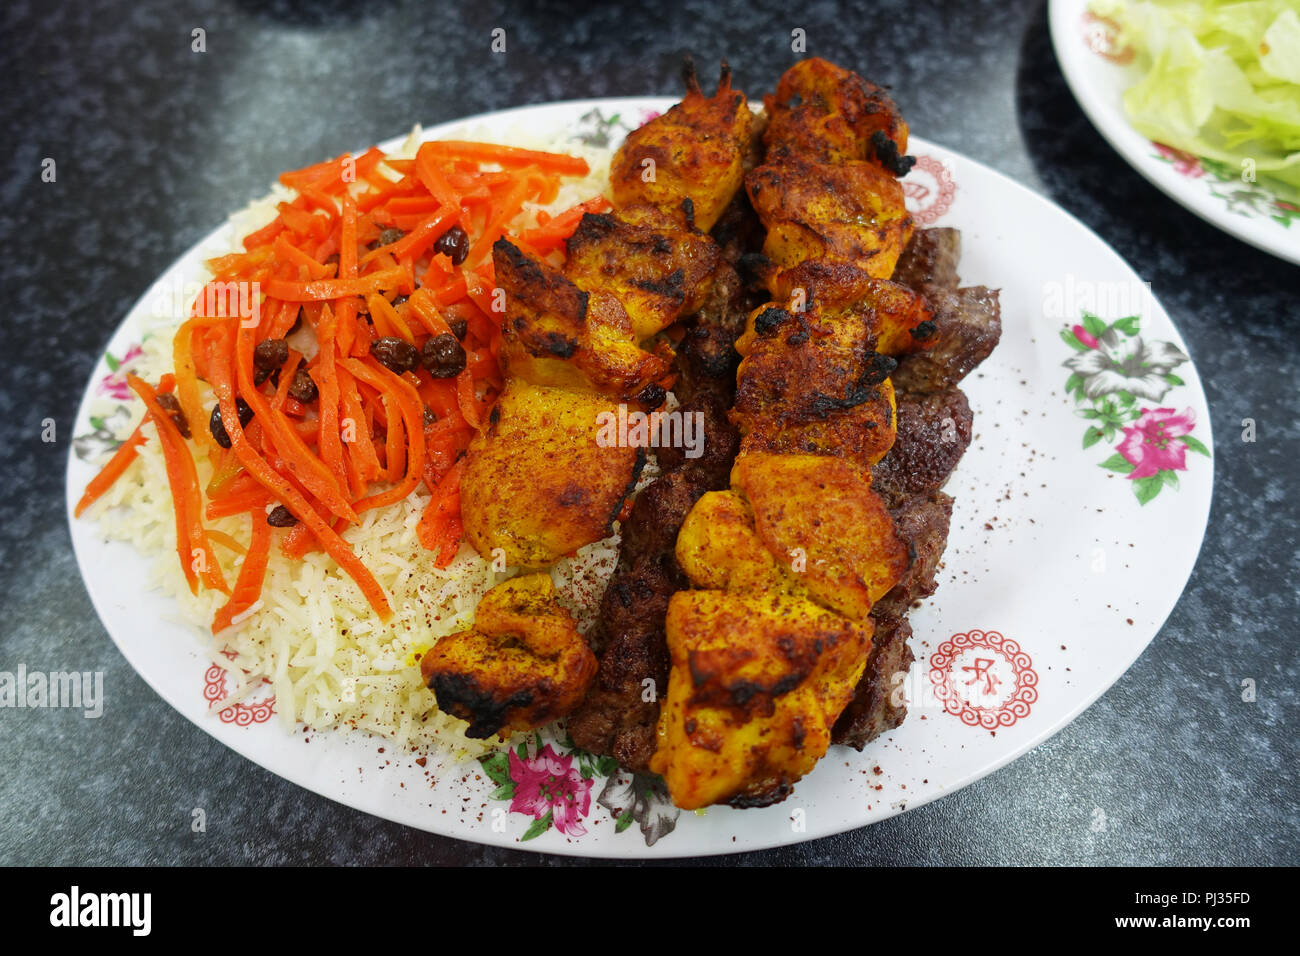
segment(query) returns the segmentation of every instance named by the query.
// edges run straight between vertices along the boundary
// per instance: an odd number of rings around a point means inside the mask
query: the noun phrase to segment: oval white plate
[[[604,778],[591,760],[557,742],[487,766],[429,755],[426,767],[361,733],[289,734],[271,716],[273,701],[246,701],[222,711],[208,705],[224,696],[200,631],[173,623],[177,609],[158,592],[146,591],[148,560],[129,546],[103,541],[92,522],[71,520],[71,508],[95,469],[73,452],[66,475],[71,533],[86,587],[107,630],[131,664],[172,706],[222,743],[290,781],[365,812],[456,838],[551,852],[603,856],[695,856],[792,843],[862,826],[947,794],[1005,764],[1062,728],[1113,684],[1151,641],[1174,606],[1195,563],[1208,515],[1213,473],[1209,419],[1201,385],[1190,360],[1169,364],[1187,350],[1163,309],[1143,292],[1133,271],[1093,233],[1050,202],[986,167],[917,137],[911,150],[920,160],[904,184],[917,220],[963,230],[962,283],[1000,287],[1004,333],[994,356],[963,384],[976,413],[974,441],[947,489],[957,498],[940,591],[912,616],[917,662],[903,688],[912,704],[906,724],[858,752],[836,746],[784,804],[760,810],[715,809],[678,815],[652,796],[617,821],[607,806],[627,807],[625,777]],[[1184,447],[1183,465],[1151,501],[1139,503],[1134,479],[1099,465],[1116,455],[1130,422],[1084,449],[1085,430],[1101,420],[1076,414],[1096,405],[1067,396],[1068,360],[1077,355],[1104,366],[1103,352],[1061,338],[1086,307],[1109,322],[1140,311],[1138,331],[1128,322],[1112,335],[1122,351],[1135,350],[1134,330],[1173,377],[1159,403],[1136,398],[1133,414],[1143,407],[1189,410],[1203,452]],[[525,124],[539,133],[618,139],[672,99],[642,98],[563,103],[501,112],[466,120],[500,132]],[[119,359],[137,339],[155,290],[197,279],[204,245],[223,241],[220,229],[170,268],[127,316],[108,348]],[[546,798],[528,799],[547,774],[559,775],[551,788],[572,798],[564,827],[545,825]],[[111,369],[101,360],[80,407],[75,434],[93,432],[89,414]],[[454,136],[460,123],[426,131],[426,138]],[[1152,436],[1158,414],[1139,424]]]
[[[1087,117],[1107,141],[1141,175],[1181,205],[1222,230],[1258,248],[1295,263],[1300,263],[1300,210],[1281,209],[1277,204],[1284,201],[1261,184],[1242,181],[1239,170],[1232,170],[1153,143],[1131,127],[1122,103],[1123,92],[1141,77],[1141,71],[1114,47],[1114,27],[1088,13],[1088,0],[1050,0],[1049,23],[1054,50],[1068,84]]]

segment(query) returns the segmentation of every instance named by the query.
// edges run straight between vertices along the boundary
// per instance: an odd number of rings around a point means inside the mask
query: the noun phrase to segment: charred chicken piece
[[[904,175],[911,165],[906,156],[908,128],[894,101],[883,88],[821,58],[807,58],[788,69],[780,78],[775,93],[764,98],[770,122],[764,135],[770,161],[792,155],[830,164],[861,160],[872,161],[895,175]]]
[[[802,303],[802,310],[814,311],[830,320],[851,316],[866,326],[870,346],[882,354],[896,356],[929,348],[934,339],[935,328],[933,312],[921,294],[895,281],[877,278],[854,265],[836,260],[819,259],[806,261],[793,268],[777,273],[771,285],[777,301]]]
[[[893,521],[880,498],[870,488],[870,472],[847,461],[822,456],[749,454],[739,457],[732,474],[733,487],[744,496],[753,512],[755,533],[773,557],[790,567],[802,587],[819,603],[855,621],[864,620],[872,605],[889,591],[908,568],[907,550],[896,534]]]
[[[504,336],[502,354],[508,376],[524,379],[534,384],[594,390],[628,400],[669,374],[670,358],[642,350],[626,312],[616,296],[607,291],[584,291],[554,268],[530,258],[504,238],[493,246],[496,281],[505,294]]]
[[[651,769],[664,775],[674,803],[688,809],[718,802],[757,807],[786,798],[795,782],[827,752],[831,727],[850,700],[867,662],[871,639],[871,602],[889,592],[908,567],[907,553],[882,502],[871,492],[869,473],[845,460],[819,456],[749,454],[739,457],[732,474],[733,490],[703,495],[684,523],[677,539],[677,563],[701,590],[678,592],[669,601],[666,631],[672,666]]]
[[[624,208],[643,203],[653,206],[684,228],[708,232],[720,218],[743,181],[745,157],[749,149],[752,116],[744,94],[730,87],[730,71],[724,62],[716,93],[708,98],[701,91],[693,65],[688,62],[684,75],[688,91],[678,105],[629,134],[613,159],[610,172],[612,198],[616,207]]]
[[[832,164],[791,156],[756,167],[745,178],[746,188],[754,208],[768,230],[762,253],[778,268],[791,268],[806,260],[822,258],[848,262],[883,280],[889,278],[912,232],[914,223],[905,208],[902,186],[892,174],[873,163],[856,161]]]
[[[884,457],[895,439],[894,391],[888,378],[895,361],[871,350],[872,333],[865,314],[851,311],[829,318],[819,310],[801,313],[766,305],[755,311],[737,347],[743,357],[738,371],[736,396],[732,417],[743,437],[742,453],[762,452],[840,456],[869,466]]]
[[[595,392],[537,385],[510,377],[493,413],[493,422],[484,433],[474,438],[467,453],[461,484],[462,520],[466,537],[482,556],[490,556],[494,548],[504,549],[507,565],[541,568],[587,544],[605,537],[634,487],[645,459],[644,448],[601,447],[596,425],[602,414],[616,415],[617,404]]]
[[[669,603],[666,628],[671,664],[668,692],[659,723],[659,746],[650,762],[650,770],[663,775],[674,804],[688,810],[723,802],[739,807],[765,806],[783,800],[828,749],[833,723],[848,703],[864,669],[871,638],[871,623],[856,624],[804,598],[780,592],[742,593],[710,590],[677,592]]]
[[[583,290],[608,292],[617,297],[628,314],[634,338],[639,341],[650,337],[685,315],[695,314],[709,293],[710,279],[719,262],[718,246],[705,235],[679,228],[651,206],[632,207],[617,214],[586,214],[567,243],[566,276]]]
[[[583,699],[598,665],[569,612],[560,605],[550,576],[541,572],[512,578],[490,589],[477,606],[474,627],[442,638],[421,660],[421,673],[436,697],[440,709],[470,723],[465,735],[476,738],[537,728],[568,713]]]

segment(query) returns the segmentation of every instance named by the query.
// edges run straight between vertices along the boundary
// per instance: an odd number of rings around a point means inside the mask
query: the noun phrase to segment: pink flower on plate
[[[108,360],[113,369],[110,373],[102,378],[99,384],[99,391],[118,401],[124,401],[132,397],[133,393],[126,381],[126,375],[134,361],[143,354],[143,350],[139,344],[131,346],[120,360],[115,360],[109,353]]]
[[[1078,341],[1092,350],[1099,348],[1099,340],[1093,336],[1080,324],[1077,324],[1072,327],[1072,331]]]
[[[1206,173],[1198,157],[1190,153],[1153,141],[1153,146],[1162,157],[1170,161],[1175,171],[1188,178],[1200,178]]]
[[[536,819],[542,819],[548,812],[553,814],[552,821],[557,830],[570,836],[583,836],[587,831],[580,821],[590,812],[592,781],[583,778],[573,766],[572,757],[558,755],[548,743],[536,756],[522,760],[512,749],[509,755],[509,775],[516,785],[509,811],[531,815]]]
[[[1186,470],[1185,459],[1188,446],[1177,438],[1190,433],[1194,427],[1194,412],[1189,407],[1179,414],[1172,408],[1144,409],[1135,424],[1123,429],[1124,437],[1116,450],[1135,468],[1127,477],[1131,480],[1150,477],[1163,470]]]

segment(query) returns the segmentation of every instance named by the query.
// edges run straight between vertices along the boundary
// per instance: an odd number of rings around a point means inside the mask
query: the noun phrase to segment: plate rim
[[[1181,585],[1149,637],[1121,664],[1094,682],[1096,689],[1081,697],[1077,704],[1015,747],[937,790],[906,800],[906,806],[866,820],[848,818],[798,834],[798,839],[762,839],[747,842],[743,847],[690,847],[666,841],[657,845],[568,842],[555,846],[520,842],[508,834],[495,841],[487,833],[457,831],[454,824],[444,828],[409,820],[403,813],[366,806],[365,796],[341,798],[314,786],[298,768],[275,769],[253,754],[252,738],[217,734],[217,727],[206,725],[207,714],[196,714],[177,701],[139,665],[109,624],[106,599],[90,584],[95,579],[87,575],[88,558],[78,540],[78,522],[72,512],[77,499],[72,478],[78,457],[70,446],[64,473],[67,519],[81,579],[105,631],[135,673],[174,710],[208,736],[266,771],[341,806],[442,837],[474,844],[543,854],[621,860],[683,858],[756,852],[820,839],[870,826],[952,794],[1006,766],[1056,735],[1114,686],[1159,635],[1185,593],[1203,548],[1213,501],[1217,455],[1210,457],[1211,471],[1194,551],[1180,555],[1186,563]],[[1110,254],[1129,277],[1141,281],[1133,267],[1105,240],[1065,208],[1001,171],[941,144],[914,135],[912,151],[939,150],[1001,181],[1028,201],[1062,217]],[[528,104],[457,118],[420,130],[425,139],[468,124],[508,119],[513,115],[549,108],[580,108],[618,104],[654,110],[678,102],[673,96],[654,95],[583,98]],[[210,230],[171,262],[122,316],[93,362],[72,426],[85,419],[105,350],[167,274],[207,245],[225,222]],[[1150,301],[1163,313],[1177,341],[1189,357],[1201,406],[1210,407],[1193,355],[1172,317],[1153,293]],[[1215,448],[1211,417],[1205,416],[1204,433],[1209,449]],[[379,142],[380,148],[390,148],[406,139],[410,132]],[[292,739],[288,732],[278,728],[286,743]]]

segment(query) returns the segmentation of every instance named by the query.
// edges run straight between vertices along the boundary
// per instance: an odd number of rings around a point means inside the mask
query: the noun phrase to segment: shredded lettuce
[[[1262,182],[1269,180],[1287,198],[1300,197],[1300,0],[1247,0],[1238,3],[1219,0],[1092,0],[1090,10],[1119,24],[1118,45],[1134,48],[1144,77],[1124,93],[1125,111],[1136,130],[1159,143],[1245,169],[1251,164]]]

